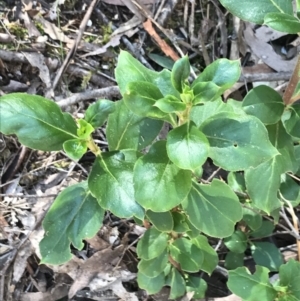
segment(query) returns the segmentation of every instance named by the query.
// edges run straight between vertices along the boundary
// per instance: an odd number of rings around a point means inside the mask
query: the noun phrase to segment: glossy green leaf
[[[251,209],[251,204],[247,204],[249,208],[243,207],[243,220],[252,231],[258,230],[262,225],[262,215],[258,213],[257,213],[255,209],[251,210],[250,207]]]
[[[77,122],[78,126],[77,133],[78,137],[82,139],[89,139],[90,135],[93,133],[94,129],[92,125],[85,120],[83,119],[79,119]]]
[[[188,276],[186,283],[186,288],[187,292],[194,292],[193,298],[200,299],[204,298],[207,288],[207,283],[200,277],[189,275]]]
[[[6,135],[16,134],[21,143],[29,148],[47,151],[57,151],[63,149],[63,143],[68,140],[77,138],[77,127],[75,121],[69,113],[63,113],[58,105],[54,102],[37,95],[30,95],[23,93],[12,93],[0,97],[0,131]]]
[[[220,94],[220,87],[213,82],[209,81],[210,82],[200,82],[193,86],[193,91],[195,96],[193,100],[193,104],[195,105],[199,103],[202,103],[215,100],[216,99],[222,94],[222,90]]]
[[[182,276],[177,269],[173,268],[171,271],[170,279],[170,283],[169,284],[171,288],[170,292],[169,299],[175,299],[184,295],[186,288],[185,282]]]
[[[143,274],[146,276],[151,278],[156,277],[163,272],[168,262],[168,254],[165,249],[165,251],[158,256],[153,258],[149,260],[141,259],[138,265],[138,270]]]
[[[282,265],[281,266],[279,270],[280,281],[280,285],[288,288],[288,293],[293,296],[297,298],[297,300],[300,300],[300,292],[299,288],[300,274],[300,263],[297,261],[293,260],[289,260],[286,264]]]
[[[140,150],[144,148],[150,144],[156,137],[159,133],[163,125],[163,121],[146,118],[135,115],[132,111],[127,108],[123,101],[118,101],[115,112],[109,115],[108,120],[106,131],[109,148],[111,150],[131,149]]]
[[[155,102],[154,106],[158,107],[162,112],[169,113],[173,113],[183,111],[186,109],[186,104],[182,102],[173,96],[169,95],[171,96],[167,96],[164,98],[160,99]]]
[[[184,82],[188,79],[190,72],[190,65],[189,61],[188,56],[184,56],[176,61],[172,69],[171,76],[171,80],[173,85],[175,89],[181,93]]]
[[[221,238],[230,236],[234,231],[235,223],[242,219],[242,208],[236,195],[232,191],[227,184],[219,180],[214,179],[211,184],[201,184],[193,183],[191,191],[186,199],[182,204],[188,215],[192,224],[201,231],[210,236],[215,237],[219,237]]]
[[[244,174],[237,172],[229,172],[227,179],[228,184],[231,188],[232,190],[236,192],[245,193],[246,189],[245,183]]]
[[[154,212],[150,210],[149,209],[146,213],[147,216],[152,224],[160,231],[165,232],[169,232],[173,230],[174,224],[173,218],[171,213],[170,211],[162,212]]]
[[[198,83],[203,82],[212,82],[219,87],[218,95],[220,95],[228,89],[233,86],[234,83],[239,79],[241,71],[240,66],[240,60],[232,61],[225,59],[218,59],[205,68],[204,70],[197,78],[193,83],[192,87],[194,88]]]
[[[244,264],[244,260],[245,254],[243,253],[239,253],[229,252],[226,254],[225,263],[225,267],[230,270],[237,269],[235,268],[242,267]]]
[[[282,121],[287,132],[288,133],[292,136],[298,138],[300,138],[300,104],[298,103],[296,103],[291,106],[288,111],[285,112],[282,117]]]
[[[264,20],[264,25],[266,25],[278,31],[287,33],[292,34],[296,34],[300,32],[300,20],[297,18],[291,15],[282,13],[283,12],[273,12],[265,15]]]
[[[152,227],[145,232],[143,236],[138,243],[137,248],[137,253],[140,258],[147,260],[153,259],[161,254],[166,250],[168,242],[169,237],[167,233],[158,231],[156,228]]]
[[[186,169],[193,171],[202,166],[207,159],[208,156],[209,144],[207,139],[203,133],[197,129],[193,122],[188,122],[170,131],[167,136],[167,150],[168,156],[174,164],[176,164],[179,168]]]
[[[254,242],[251,248],[252,255],[256,263],[257,264],[263,266],[267,268],[271,271],[278,271],[280,266],[284,263],[282,255],[280,251],[274,244],[267,242]]]
[[[224,239],[224,243],[227,248],[231,251],[237,253],[243,253],[246,251],[248,243],[247,235],[243,232],[239,230],[236,230],[231,236]]]
[[[169,245],[170,253],[170,254],[175,261],[179,263],[181,268],[183,271],[192,272],[197,272],[200,270],[204,257],[202,252],[192,241],[182,237],[177,239],[171,244]]]
[[[183,233],[187,232],[190,228],[188,223],[186,215],[182,213],[178,212],[172,212],[172,215],[174,223],[173,231],[177,233]]]
[[[256,271],[252,276],[248,269],[244,267],[240,267],[232,271],[229,271],[229,279],[227,283],[229,290],[246,301],[255,301],[259,300],[270,301],[274,301],[277,294],[276,290],[272,286],[269,281],[269,271],[266,267],[256,266]]]
[[[191,188],[191,172],[186,170],[179,169],[175,164],[170,161],[167,154],[165,141],[159,141],[152,145],[148,153],[139,159],[136,163],[134,170],[134,177],[135,197],[138,203],[146,209],[149,209],[155,212],[162,212],[170,210],[180,204],[185,199]]]
[[[215,165],[219,166],[229,171],[237,171],[244,170],[251,167],[255,167],[277,155],[278,151],[273,147],[269,140],[267,131],[263,124],[256,118],[252,116],[242,116],[232,113],[219,113],[206,120],[200,127],[200,129],[208,138],[210,145],[209,157],[213,159]]]
[[[201,270],[205,271],[206,273],[211,274],[215,269],[217,265],[219,260],[217,252],[211,246],[208,241],[207,237],[203,236],[204,235],[200,235],[195,238],[192,239],[192,243],[194,244],[201,250],[204,257],[203,261],[201,265]]]
[[[40,250],[42,257],[41,263],[50,264],[61,264],[69,261],[72,257],[70,246],[71,242],[74,247],[80,250],[84,247],[82,240],[86,238],[92,238],[100,229],[105,211],[99,205],[96,199],[91,194],[85,181],[68,187],[60,193],[47,213],[43,222],[43,227],[45,230],[45,235],[40,244]]]
[[[147,56],[157,64],[162,67],[167,69],[170,70],[173,68],[174,62],[171,58],[164,56],[153,53],[147,53]]]
[[[270,236],[273,233],[275,226],[273,222],[267,220],[263,220],[260,227],[256,230],[250,233],[251,236],[257,238],[262,238]]]
[[[85,113],[85,115],[84,119],[89,123],[95,128],[100,127],[104,124],[108,117],[108,115],[115,111],[115,103],[112,101],[105,99],[99,99],[94,103],[89,106]]]
[[[293,10],[292,1],[288,0],[241,0],[237,2],[236,0],[220,0],[221,4],[234,15],[244,20],[259,24],[263,24],[265,15],[272,12],[285,13],[291,15],[293,14]]]
[[[149,293],[147,294],[155,294],[159,292],[165,284],[165,277],[164,273],[162,273],[157,276],[152,278],[147,276],[143,274],[139,271],[137,275],[137,279],[139,287],[140,288],[145,290]]]
[[[284,179],[281,183],[280,187],[280,191],[284,198],[290,202],[291,202],[292,206],[295,207],[300,204],[300,188],[299,184],[295,182],[295,180],[288,175],[286,175]]]
[[[282,98],[278,92],[268,86],[261,85],[252,89],[246,96],[243,101],[243,108],[247,114],[252,115],[256,117],[261,120],[265,124],[272,124],[276,123],[280,120],[284,110],[284,104]]]
[[[83,140],[77,139],[71,139],[73,140],[68,140],[63,143],[63,148],[66,154],[72,159],[77,161],[78,160],[87,152],[87,142]]]
[[[144,216],[144,210],[136,201],[134,196],[133,175],[133,169],[136,158],[136,153],[132,150],[133,156],[129,161],[122,152],[115,151],[111,152],[103,153],[96,158],[90,174],[88,180],[89,187],[94,196],[98,199],[101,206],[106,209],[109,210],[117,216],[127,218],[134,216],[142,220]],[[135,154],[135,160],[133,159]]]

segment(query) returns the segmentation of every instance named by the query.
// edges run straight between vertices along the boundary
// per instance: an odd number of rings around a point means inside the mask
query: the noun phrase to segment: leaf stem
[[[92,138],[90,138],[90,139],[87,144],[87,145],[91,152],[95,154],[97,156],[99,156],[101,154],[101,150],[96,144]]]

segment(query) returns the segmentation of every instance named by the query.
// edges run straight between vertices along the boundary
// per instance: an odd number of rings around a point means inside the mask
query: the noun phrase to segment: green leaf
[[[299,283],[300,279],[300,263],[294,260],[289,260],[286,264],[282,265],[279,270],[280,281],[280,285],[288,288],[288,292],[298,299],[299,301],[300,297]]]
[[[192,241],[182,237],[177,239],[171,244],[169,246],[170,254],[175,261],[179,263],[181,268],[183,271],[192,272],[197,272],[200,270],[204,257],[202,253],[201,249],[198,248]]]
[[[158,256],[149,260],[141,259],[138,265],[138,270],[143,274],[148,277],[152,278],[156,277],[163,272],[168,262],[168,254],[165,249],[165,251]]]
[[[143,274],[139,271],[137,275],[137,279],[139,287],[142,289],[146,290],[148,293],[149,294],[155,294],[159,292],[165,284],[165,277],[164,273],[162,273],[157,276],[152,278],[147,276]]]
[[[190,228],[188,222],[187,223],[187,218],[184,214],[177,212],[172,212],[173,219],[174,223],[173,231],[177,233],[183,233],[187,232]]]
[[[273,244],[268,242],[254,242],[251,248],[252,255],[256,263],[256,264],[261,265],[268,268],[271,271],[278,271],[280,266],[284,263],[282,255],[278,248]]]
[[[189,170],[194,171],[203,165],[207,159],[208,155],[209,145],[208,141],[203,133],[197,129],[193,122],[188,122],[170,131],[167,136],[167,152],[170,159],[175,164],[180,168]]]
[[[171,80],[173,85],[175,89],[181,93],[182,91],[183,86],[184,82],[188,79],[190,72],[190,65],[189,61],[188,56],[184,56],[176,61],[172,69],[171,76]]]
[[[173,268],[171,271],[170,278],[170,283],[169,283],[171,288],[170,292],[169,299],[175,299],[185,294],[186,288],[185,282],[183,278],[177,269]]]
[[[246,301],[255,301],[259,300],[270,301],[274,301],[277,294],[276,290],[272,286],[269,281],[269,271],[266,267],[256,266],[256,271],[252,276],[249,271],[249,270],[244,267],[240,267],[232,271],[229,271],[229,279],[227,283],[229,290]]]
[[[291,15],[282,13],[280,12],[273,12],[265,15],[264,20],[264,25],[266,25],[278,31],[287,33],[292,34],[296,34],[300,32],[300,23],[299,19]]]
[[[234,15],[244,20],[259,24],[263,24],[265,15],[272,12],[285,13],[292,15],[293,11],[292,1],[288,0],[241,0],[237,2],[236,0],[220,0],[221,4]]]
[[[192,243],[194,244],[201,250],[204,257],[202,262],[201,269],[210,275],[215,269],[217,265],[219,260],[217,252],[211,247],[206,237],[202,235],[200,235],[195,238],[192,239]]]
[[[246,251],[248,243],[248,239],[246,234],[243,232],[239,230],[236,230],[231,236],[224,239],[224,243],[229,250],[236,253],[243,253]]]
[[[149,209],[155,212],[162,212],[170,210],[180,204],[185,199],[191,188],[191,172],[186,170],[182,170],[172,163],[168,157],[166,149],[166,141],[159,141],[152,145],[148,153],[139,159],[136,163],[134,170],[134,177],[135,197],[138,203],[148,210]]]
[[[168,242],[169,237],[167,233],[158,231],[156,228],[152,227],[145,232],[143,236],[138,243],[137,248],[137,253],[139,257],[143,259],[148,260],[152,259],[160,255],[166,250]]]
[[[193,298],[200,299],[205,297],[205,293],[207,289],[207,283],[200,277],[189,275],[188,276],[186,284],[186,288],[187,292],[194,292]]]
[[[103,99],[99,99],[94,103],[89,106],[85,113],[85,115],[84,119],[89,123],[95,128],[101,127],[105,122],[109,115],[110,114],[115,111],[115,103],[109,100]]]
[[[99,205],[96,199],[91,195],[86,182],[81,182],[81,183],[70,186],[61,192],[55,200],[50,209],[47,213],[43,222],[43,227],[45,231],[45,235],[40,244],[40,250],[42,257],[41,263],[50,264],[61,264],[69,261],[72,257],[70,246],[71,242],[75,248],[81,250],[84,246],[82,240],[86,238],[92,238],[99,230],[102,224],[104,214],[104,210]]]
[[[258,213],[254,210],[252,210],[248,208],[243,207],[243,221],[245,221],[245,222],[252,231],[258,230],[262,225],[262,215]],[[251,203],[247,205],[251,207]]]
[[[256,230],[250,233],[251,236],[255,238],[261,238],[270,236],[273,232],[275,227],[273,222],[267,220],[263,220],[260,227]]]
[[[289,110],[284,113],[282,117],[282,121],[286,129],[287,133],[294,137],[299,138],[300,138],[300,104],[298,103],[296,103],[289,107]]]
[[[196,84],[203,82],[212,82],[220,87],[218,93],[220,95],[228,89],[233,86],[234,83],[239,79],[241,71],[240,66],[240,60],[233,61],[226,59],[218,59],[204,69],[204,70],[197,78],[193,83],[192,87],[195,88]]]
[[[45,151],[55,151],[62,150],[64,142],[71,139],[77,138],[77,127],[75,121],[69,113],[63,113],[58,105],[54,102],[37,95],[30,95],[23,93],[13,93],[0,97],[0,132],[6,135],[16,134],[21,144],[30,148]]]
[[[72,159],[77,161],[78,160],[87,152],[87,142],[83,140],[77,139],[74,139],[66,141],[63,144],[63,148],[67,155]]]
[[[236,195],[232,191],[227,184],[219,180],[214,179],[211,184],[201,184],[193,183],[191,191],[182,204],[188,215],[192,224],[201,231],[210,236],[222,238],[230,236],[234,231],[235,223],[242,219],[242,208]]]
[[[149,209],[146,213],[147,216],[152,224],[160,231],[165,232],[169,232],[173,230],[174,224],[173,218],[171,213],[170,211],[164,212],[154,212],[150,210]]]
[[[261,85],[252,89],[246,96],[243,101],[243,108],[247,114],[252,115],[256,117],[261,120],[265,124],[272,124],[276,123],[280,120],[284,110],[284,104],[282,98],[278,92],[268,86]]]
[[[269,140],[267,131],[263,124],[256,118],[251,116],[242,116],[232,113],[219,113],[206,120],[201,126],[200,129],[208,138],[210,145],[209,157],[213,159],[215,165],[219,166],[228,171],[237,171],[244,170],[251,167],[255,167],[277,155],[278,151],[273,147]]]
[[[144,213],[143,209],[136,201],[134,196],[133,177],[133,168],[135,163],[136,157],[126,161],[125,153],[114,151],[112,152],[102,153],[101,156],[97,156],[88,179],[89,187],[94,196],[98,199],[101,206],[110,211],[119,217],[128,218],[134,216],[140,219],[144,219]],[[132,151],[133,155],[136,154],[135,151]]]
[[[244,264],[244,259],[245,255],[244,253],[240,253],[228,252],[225,259],[225,267],[230,270],[237,269],[235,268],[242,267]]]
[[[164,56],[159,55],[154,53],[148,53],[147,56],[157,64],[162,67],[167,69],[170,70],[173,68],[174,62],[171,58]]]
[[[292,206],[295,207],[300,204],[300,187],[289,175],[285,175],[284,181],[282,181],[280,187],[280,191],[284,198],[290,202],[291,202]]]
[[[238,172],[229,172],[227,179],[228,184],[233,191],[243,193],[246,191],[245,181],[244,174],[242,174]]]
[[[111,150],[131,149],[140,150],[144,148],[150,144],[156,137],[159,133],[163,125],[163,121],[146,118],[135,115],[132,111],[127,108],[123,101],[118,101],[115,112],[109,115],[108,120],[106,131],[109,148]]]
[[[164,98],[160,99],[155,102],[154,106],[158,107],[162,112],[169,113],[174,113],[178,111],[184,111],[186,108],[186,104],[182,102],[173,96],[171,95],[169,95]]]
[[[84,139],[89,139],[90,137],[90,136],[94,130],[93,126],[89,123],[83,119],[79,119],[77,122],[79,127],[77,130],[77,134],[79,138]]]
[[[209,81],[210,82],[200,82],[193,86],[193,91],[195,96],[193,100],[193,104],[196,105],[196,104],[205,102],[212,101],[218,98],[222,93],[222,90],[220,94],[220,87],[213,82]]]

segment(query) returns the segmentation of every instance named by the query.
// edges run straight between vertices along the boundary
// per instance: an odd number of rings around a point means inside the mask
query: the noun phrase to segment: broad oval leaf
[[[65,141],[63,145],[63,148],[65,152],[70,158],[74,160],[78,160],[86,153],[87,149],[87,142],[83,140],[77,139],[73,139],[71,140]]]
[[[144,148],[150,144],[156,138],[160,131],[163,125],[163,121],[142,117],[136,115],[130,110],[126,106],[123,101],[118,101],[115,112],[109,115],[108,120],[106,131],[109,148],[111,150],[131,149],[140,150]]]
[[[160,99],[155,102],[154,106],[158,107],[162,112],[169,113],[174,113],[178,111],[184,111],[186,108],[186,104],[182,102],[173,96],[169,95],[164,98]]]
[[[229,250],[236,253],[243,253],[246,251],[248,243],[247,235],[243,232],[240,230],[236,230],[231,236],[224,239],[224,243]]]
[[[139,159],[136,163],[134,170],[134,177],[135,197],[138,203],[146,209],[149,209],[155,212],[162,212],[170,210],[180,204],[184,200],[191,188],[191,172],[187,170],[180,170],[175,164],[171,162],[167,154],[165,141],[159,141],[152,145],[148,153]]]
[[[207,159],[208,155],[209,147],[209,143],[205,135],[200,131],[196,127],[193,122],[188,122],[170,131],[167,136],[167,149],[168,155],[172,162],[176,164],[179,168],[186,169],[193,171],[202,166]]]
[[[292,259],[285,264],[280,267],[279,272],[280,281],[280,285],[284,287],[288,287],[288,293],[294,296],[299,300],[300,299],[299,282],[299,277],[295,277],[295,275],[300,275],[300,264],[299,262]]]
[[[149,293],[147,294],[155,294],[159,292],[165,284],[165,277],[164,273],[162,273],[157,276],[152,278],[145,275],[139,271],[137,275],[137,281],[140,288],[145,290]]]
[[[291,0],[242,0],[238,1],[234,0],[220,0],[221,4],[234,15],[244,20],[259,24],[263,24],[265,15],[272,12],[285,13],[293,16],[293,8]]]
[[[169,278],[170,279],[168,285],[171,287],[170,292],[169,299],[175,299],[179,297],[183,296],[186,290],[186,286],[185,281],[183,277],[176,268],[172,268]]]
[[[244,170],[251,167],[255,167],[264,162],[279,154],[275,147],[274,148],[269,140],[267,131],[263,124],[255,117],[246,115],[242,116],[232,113],[220,113],[209,118],[200,126],[200,130],[205,134],[210,144],[209,157],[211,157],[216,165],[221,167],[229,171],[235,171]]]
[[[226,254],[225,261],[225,267],[230,270],[237,269],[235,268],[242,267],[244,264],[244,260],[245,254],[243,253],[235,253],[230,251]]]
[[[292,15],[286,14],[279,12],[273,12],[265,15],[264,20],[264,24],[278,31],[287,33],[291,34],[295,34],[300,33],[300,20]]]
[[[300,138],[300,104],[298,103],[296,103],[291,106],[290,106],[288,111],[285,112],[282,116],[282,121],[286,129],[287,133],[294,137],[299,138]]]
[[[200,299],[204,298],[205,297],[205,293],[207,289],[207,283],[201,278],[203,277],[188,275],[187,281],[186,284],[186,288],[187,292],[192,292],[194,293],[193,298]]]
[[[218,92],[220,91],[220,87],[210,80],[209,82],[200,82],[194,85],[193,88],[194,97],[193,102],[194,105],[205,102],[212,101],[218,98],[222,93]]]
[[[192,224],[201,231],[210,236],[222,238],[230,236],[234,231],[235,223],[242,219],[242,208],[236,195],[232,191],[227,184],[219,180],[215,179],[208,185],[193,183],[191,191],[186,199],[182,204],[189,217]]]
[[[184,56],[176,61],[172,69],[171,76],[171,80],[173,85],[175,89],[181,93],[184,82],[187,80],[190,73],[190,65],[189,61],[188,56]]]
[[[146,214],[150,221],[153,225],[155,227],[160,231],[163,232],[170,232],[173,230],[174,224],[173,218],[171,213],[170,211],[162,212],[154,212],[150,210],[149,209],[146,213]]]
[[[45,233],[44,237],[40,243],[40,250],[42,257],[41,263],[52,264],[61,264],[66,262],[72,258],[72,254],[70,248],[70,244],[80,250],[84,247],[82,240],[86,238],[92,238],[100,229],[105,211],[99,205],[98,201],[93,197],[88,188],[87,182],[83,182],[81,183],[70,186],[61,192],[55,200],[47,214],[43,222],[43,228],[45,229]]]
[[[276,123],[280,120],[284,110],[284,104],[282,98],[278,92],[267,86],[261,85],[252,89],[246,96],[243,101],[243,108],[247,114],[252,115],[256,117],[261,120],[265,124],[272,124]]]
[[[20,142],[24,145],[30,148],[46,151],[57,151],[63,149],[63,143],[68,140],[77,138],[77,127],[75,121],[69,113],[63,113],[58,105],[52,101],[37,95],[30,95],[23,93],[14,93],[0,97],[0,132],[1,132],[7,135],[16,134]]]
[[[144,210],[136,201],[134,196],[133,177],[133,169],[135,161],[133,160],[126,160],[124,153],[115,151],[113,152],[102,153],[101,156],[97,156],[88,179],[88,184],[91,191],[98,200],[101,206],[106,209],[109,210],[117,216],[127,218],[134,216],[140,219],[144,219]],[[134,150],[132,154],[135,154]]]

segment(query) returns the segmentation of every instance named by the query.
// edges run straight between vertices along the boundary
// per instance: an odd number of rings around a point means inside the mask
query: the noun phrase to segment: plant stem
[[[88,147],[91,151],[93,153],[97,156],[99,156],[101,153],[101,151],[99,147],[97,146],[92,138],[91,137],[87,145]]]

